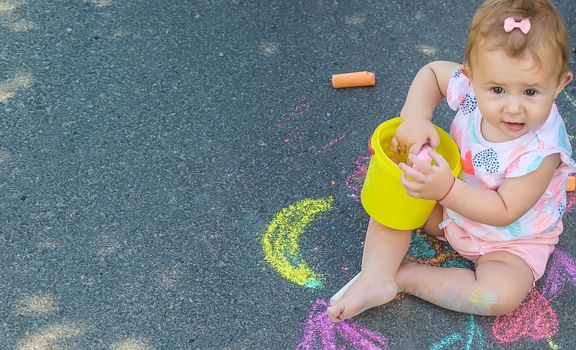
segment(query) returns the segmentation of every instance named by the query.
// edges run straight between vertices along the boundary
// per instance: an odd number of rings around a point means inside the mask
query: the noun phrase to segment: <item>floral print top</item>
[[[507,241],[521,239],[536,239],[542,243],[556,243],[562,230],[562,218],[566,205],[566,188],[568,175],[576,171],[576,162],[571,158],[572,150],[564,122],[555,103],[552,108],[548,119],[540,129],[528,133],[514,140],[496,143],[487,141],[482,135],[481,130],[482,118],[470,80],[458,69],[450,80],[447,93],[447,104],[457,112],[451,126],[451,134],[460,148],[462,164],[462,181],[478,188],[497,189],[506,178],[522,176],[536,170],[546,156],[556,153],[560,154],[562,162],[555,172],[553,178],[541,199],[524,215],[510,226],[498,227],[474,222],[448,209],[447,214],[450,220],[465,229],[473,236],[486,241]]]

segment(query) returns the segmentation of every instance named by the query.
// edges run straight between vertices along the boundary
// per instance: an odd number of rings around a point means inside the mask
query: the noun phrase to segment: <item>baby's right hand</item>
[[[405,118],[399,125],[391,142],[391,147],[392,151],[398,154],[405,153],[416,155],[421,149],[424,144],[429,143],[432,148],[436,148],[440,143],[439,135],[432,122],[424,118]]]

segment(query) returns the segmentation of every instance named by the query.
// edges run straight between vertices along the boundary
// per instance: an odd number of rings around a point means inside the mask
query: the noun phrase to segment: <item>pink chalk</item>
[[[559,328],[558,317],[548,302],[534,287],[520,306],[514,311],[508,314],[496,317],[492,327],[492,331],[494,336],[500,343],[504,344],[516,342],[522,339],[529,338],[536,340],[540,340],[549,338],[555,335]]]
[[[344,349],[373,350],[388,350],[389,346],[385,337],[378,332],[367,329],[350,320],[345,320],[338,323],[332,323],[329,319],[325,309],[330,305],[326,301],[320,300],[316,300],[309,311],[304,330],[304,334],[300,343],[296,346],[296,350],[304,350],[327,349],[331,350]]]
[[[417,155],[417,158],[423,161],[428,163],[432,163],[433,158],[429,155],[429,151],[432,150],[432,149],[429,144],[424,144],[421,149]],[[415,163],[413,166],[414,169],[419,170]]]

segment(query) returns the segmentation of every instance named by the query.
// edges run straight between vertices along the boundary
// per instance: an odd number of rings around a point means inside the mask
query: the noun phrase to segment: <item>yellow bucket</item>
[[[401,170],[394,161],[390,159],[386,152],[390,152],[390,143],[400,122],[400,118],[394,118],[380,124],[374,132],[369,142],[370,149],[372,155],[361,194],[361,201],[364,208],[371,217],[381,224],[399,230],[412,230],[423,226],[435,205],[437,201],[414,198],[408,195],[400,180]],[[443,130],[435,125],[440,137],[440,144],[436,149],[448,162],[455,177],[460,175],[461,163],[459,150],[454,140]],[[406,162],[405,158],[400,161]]]

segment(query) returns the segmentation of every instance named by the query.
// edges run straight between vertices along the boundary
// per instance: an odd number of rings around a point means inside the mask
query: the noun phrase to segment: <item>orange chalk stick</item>
[[[568,181],[566,190],[567,192],[571,192],[576,190],[576,176],[574,175],[569,175],[568,177]]]
[[[365,86],[374,86],[376,78],[375,73],[366,71],[362,71],[360,72],[353,72],[349,73],[337,74],[332,75],[332,86],[335,88],[360,87]]]

